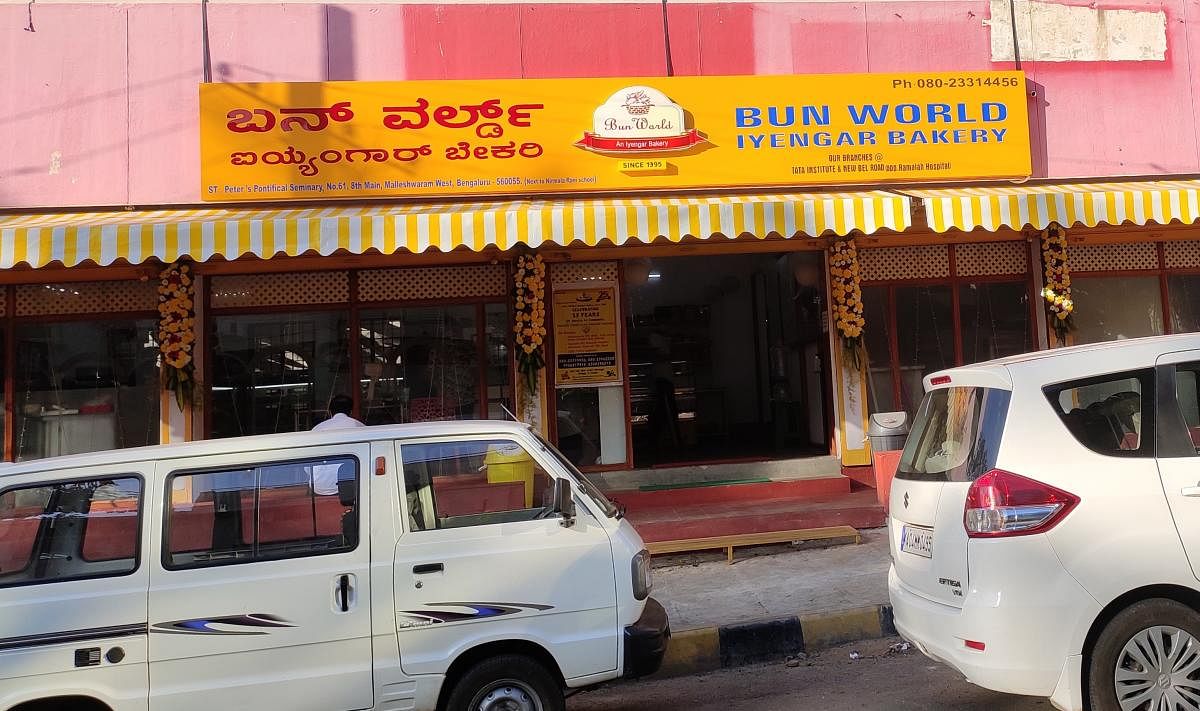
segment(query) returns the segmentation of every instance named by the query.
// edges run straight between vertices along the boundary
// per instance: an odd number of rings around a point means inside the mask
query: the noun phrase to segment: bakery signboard
[[[1025,81],[1022,72],[964,72],[906,75],[837,75],[612,79],[201,84],[201,198],[212,201],[496,195],[750,187],[824,186],[871,183],[1024,178],[1031,173]]]

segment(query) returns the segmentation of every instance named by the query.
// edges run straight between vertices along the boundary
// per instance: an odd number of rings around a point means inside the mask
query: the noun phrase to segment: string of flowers
[[[196,339],[195,326],[194,284],[190,265],[180,262],[176,262],[161,270],[158,289],[159,301],[159,314],[158,337],[161,366],[166,376],[165,387],[174,392],[178,406],[183,410],[191,401],[195,382],[193,348]]]
[[[1051,325],[1061,343],[1065,344],[1068,333],[1074,329],[1073,317],[1074,305],[1071,295],[1071,281],[1068,263],[1066,230],[1056,223],[1052,223],[1041,232],[1042,252],[1046,287],[1041,292],[1051,320]]]
[[[531,396],[536,389],[538,374],[545,365],[543,344],[547,331],[545,327],[545,288],[546,266],[541,255],[523,254],[518,257],[514,275],[515,295],[514,307],[515,315],[514,327],[518,372],[525,376],[526,394]]]
[[[834,242],[830,250],[830,273],[834,310],[835,326],[839,334],[845,354],[857,369],[861,368],[863,348],[862,336],[865,323],[860,282],[861,272],[855,240],[851,238]]]

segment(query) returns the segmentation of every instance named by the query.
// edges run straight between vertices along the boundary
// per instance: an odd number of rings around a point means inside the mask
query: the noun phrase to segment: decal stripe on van
[[[262,635],[270,633],[265,629],[276,628],[290,628],[296,626],[274,614],[254,613],[247,615],[226,616],[209,618],[200,618],[158,623],[153,626],[152,632],[172,634],[242,635]],[[250,628],[233,630],[215,629],[210,625],[220,625],[244,628]]]
[[[70,630],[50,633],[4,638],[0,638],[0,651],[29,647],[44,646],[59,644],[147,634],[147,624],[136,624]]]

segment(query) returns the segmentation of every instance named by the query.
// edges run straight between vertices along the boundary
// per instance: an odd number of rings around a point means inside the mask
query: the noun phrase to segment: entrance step
[[[715,483],[678,487],[615,491],[605,492],[608,496],[626,506],[630,512],[652,509],[680,509],[693,506],[741,503],[764,503],[777,500],[791,501],[847,494],[851,492],[851,479],[840,475],[818,478],[738,483]]]
[[[838,478],[842,473],[840,461],[836,457],[823,455],[810,457],[767,461],[760,460],[689,465],[621,471],[591,473],[587,476],[602,489],[616,491],[640,490],[644,487],[692,486],[714,482],[783,481],[829,478]]]
[[[840,526],[850,526],[859,530],[882,527],[886,522],[886,513],[878,504],[873,490],[805,499],[745,501],[658,508],[627,509],[627,517],[647,543],[701,538]]]

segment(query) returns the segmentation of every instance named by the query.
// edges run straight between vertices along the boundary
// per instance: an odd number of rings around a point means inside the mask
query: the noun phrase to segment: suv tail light
[[[1065,517],[1080,501],[1079,497],[1052,486],[1001,470],[992,470],[977,479],[968,490],[963,521],[969,538],[1003,537],[1035,534],[1049,530]]]

